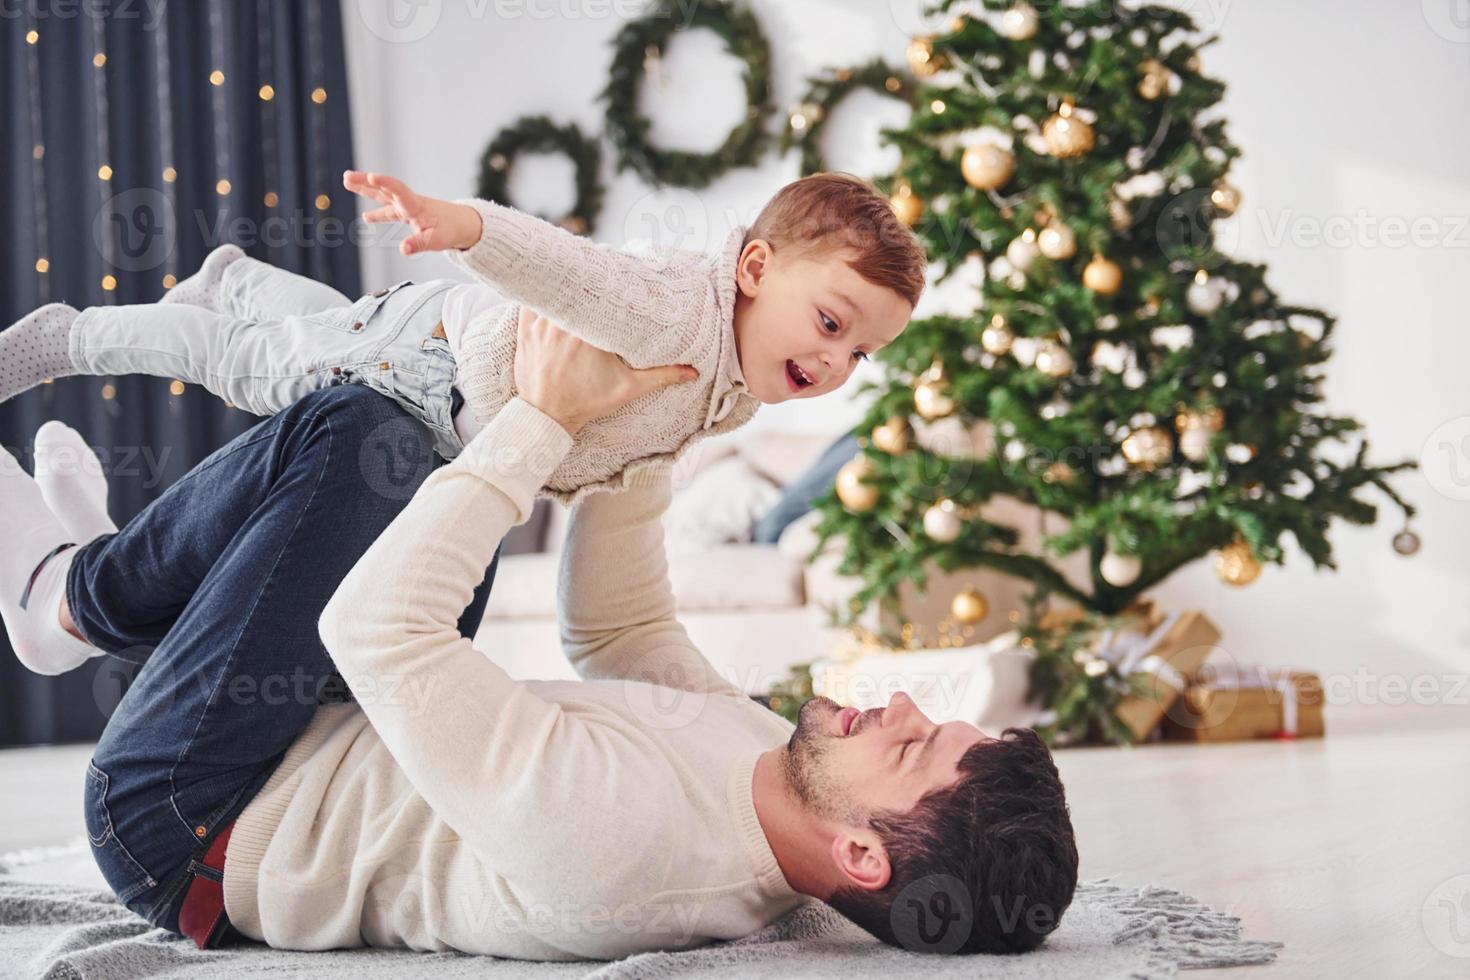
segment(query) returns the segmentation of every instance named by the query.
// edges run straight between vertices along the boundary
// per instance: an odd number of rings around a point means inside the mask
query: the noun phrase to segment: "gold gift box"
[[[1144,741],[1157,729],[1171,707],[1198,678],[1207,659],[1217,646],[1221,636],[1217,627],[1201,612],[1185,612],[1174,617],[1171,622],[1161,618],[1150,624],[1150,630],[1163,630],[1131,676],[1138,692],[1123,699],[1115,710],[1115,716],[1129,729],[1136,741]]]
[[[1222,675],[1190,687],[1169,709],[1165,723],[1165,737],[1174,740],[1201,742],[1236,741],[1279,736],[1290,737],[1321,737],[1325,731],[1323,715],[1324,693],[1319,677],[1311,672],[1283,669],[1253,668]]]

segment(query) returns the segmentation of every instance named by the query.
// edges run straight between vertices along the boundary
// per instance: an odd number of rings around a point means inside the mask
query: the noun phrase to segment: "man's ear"
[[[843,885],[866,890],[877,890],[887,886],[891,876],[891,868],[886,851],[877,835],[870,831],[859,831],[854,833],[843,832],[834,837],[831,847],[831,857],[843,881]]]
[[[753,239],[743,247],[737,266],[737,286],[747,298],[754,298],[770,269],[773,256],[773,247],[764,239]]]

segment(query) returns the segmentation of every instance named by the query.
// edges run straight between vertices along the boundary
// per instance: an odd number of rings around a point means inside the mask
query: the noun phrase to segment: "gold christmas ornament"
[[[1143,98],[1150,101],[1156,100],[1167,93],[1171,74],[1169,70],[1161,63],[1154,59],[1147,59],[1139,65],[1141,77],[1137,87],[1138,94]]]
[[[1117,264],[1100,255],[1095,255],[1083,269],[1082,281],[1085,287],[1102,295],[1113,295],[1120,289],[1122,281],[1122,270]]]
[[[986,596],[974,586],[958,593],[953,599],[951,605],[951,615],[961,625],[976,625],[987,617],[989,610],[989,602]]]
[[[1042,475],[1043,482],[1047,484],[1068,484],[1074,481],[1076,477],[1076,472],[1068,463],[1057,461],[1048,466]]]
[[[988,353],[995,356],[1003,356],[1010,350],[1014,340],[1014,336],[1003,316],[997,313],[992,319],[990,323],[982,332],[980,340],[982,348]]]
[[[836,478],[835,485],[838,498],[848,510],[854,512],[865,512],[876,506],[879,500],[879,490],[864,480],[871,472],[871,465],[865,456],[859,455],[840,469]]]
[[[1227,584],[1234,586],[1245,586],[1256,580],[1262,572],[1262,564],[1253,554],[1248,544],[1241,540],[1237,540],[1220,549],[1216,556],[1216,570],[1220,579]]]
[[[1074,115],[1074,105],[1069,101],[1063,103],[1057,113],[1047,119],[1042,125],[1042,135],[1050,154],[1059,158],[1070,158],[1080,156],[1090,152],[1094,145],[1094,133],[1091,125]]]
[[[906,54],[909,66],[915,76],[921,78],[932,77],[940,68],[939,60],[933,49],[932,37],[919,37],[913,39],[907,47]]]
[[[913,227],[922,218],[925,208],[923,199],[913,192],[911,185],[906,182],[901,182],[898,186],[893,195],[889,198],[889,202],[895,214],[906,226]]]
[[[1002,16],[999,23],[998,32],[1009,40],[1018,41],[1028,40],[1036,35],[1039,20],[1037,12],[1029,3],[1018,2],[1006,11]]]
[[[907,451],[909,444],[909,433],[905,420],[900,417],[895,416],[872,430],[872,443],[880,450],[891,455],[899,455]]]
[[[1225,418],[1223,411],[1217,406],[1210,406],[1202,411],[1181,408],[1175,419],[1176,430],[1181,433],[1194,429],[1205,429],[1211,432],[1218,432],[1224,430]]]
[[[1013,154],[1003,147],[988,143],[971,145],[964,150],[961,159],[961,174],[969,185],[980,190],[994,190],[1005,184],[1014,171],[1015,162]]]
[[[1134,430],[1123,441],[1121,445],[1122,454],[1128,463],[1145,471],[1150,471],[1167,462],[1172,454],[1173,441],[1168,431],[1161,427],[1153,426]]]
[[[915,405],[917,413],[926,420],[931,421],[952,414],[955,410],[955,404],[948,392],[948,383],[944,376],[943,362],[937,359],[920,377],[919,383],[915,387]]]
[[[1070,227],[1059,222],[1053,222],[1042,229],[1038,236],[1038,245],[1042,254],[1051,260],[1064,260],[1075,254],[1076,246],[1075,234]]]
[[[957,539],[963,528],[961,517],[952,501],[945,498],[927,509],[923,517],[923,527],[926,535],[937,542],[947,544]]]
[[[1212,204],[1219,215],[1227,217],[1235,214],[1239,209],[1241,202],[1241,195],[1238,189],[1228,183],[1222,182],[1211,191],[1210,199]]]
[[[1395,552],[1402,556],[1412,556],[1419,551],[1422,543],[1418,534],[1411,529],[1406,527],[1395,535],[1392,540],[1392,545]]]
[[[1035,367],[1043,373],[1052,378],[1060,378],[1071,374],[1075,366],[1069,350],[1058,338],[1052,337],[1045,339],[1035,358]]]

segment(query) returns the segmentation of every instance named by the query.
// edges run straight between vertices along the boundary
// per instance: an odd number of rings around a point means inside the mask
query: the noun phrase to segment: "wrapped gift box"
[[[1216,648],[1221,635],[1212,622],[1200,612],[1182,612],[1145,621],[1136,629],[1121,634],[1105,635],[1100,642],[1100,654],[1116,664],[1120,673],[1130,678],[1137,692],[1124,698],[1115,711],[1115,715],[1130,731],[1138,742],[1145,740],[1157,729],[1169,710],[1199,677],[1206,660]]]
[[[1235,741],[1277,736],[1294,737],[1321,737],[1325,730],[1323,711],[1324,695],[1320,679],[1314,673],[1285,669],[1247,668],[1219,674],[1188,688],[1166,713],[1165,734],[1168,739],[1200,742]]]

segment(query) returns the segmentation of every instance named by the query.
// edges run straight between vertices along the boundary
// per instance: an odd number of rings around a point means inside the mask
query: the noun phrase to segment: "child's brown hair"
[[[839,172],[816,173],[786,185],[764,206],[747,235],[747,240],[765,239],[778,251],[784,246],[794,246],[801,251],[827,251],[844,247],[855,253],[848,264],[868,282],[893,290],[915,306],[925,286],[926,253],[912,231],[898,219],[889,203],[872,185],[853,175]]]

